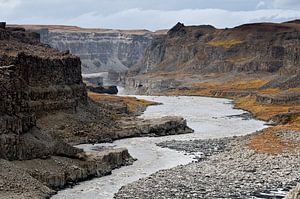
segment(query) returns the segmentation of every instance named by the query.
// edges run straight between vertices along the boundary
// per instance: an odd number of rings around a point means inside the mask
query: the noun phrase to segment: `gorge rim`
[[[175,1],[155,2],[126,0],[122,1],[90,0],[89,4],[80,0],[71,3],[65,0],[59,3],[51,1],[9,1],[0,1],[0,16],[8,22],[0,22],[0,198],[75,199],[94,198],[98,199],[229,198],[271,198],[300,199],[300,3],[296,1],[254,1],[248,2],[225,0],[221,2],[213,1]],[[33,13],[33,9],[43,11]]]

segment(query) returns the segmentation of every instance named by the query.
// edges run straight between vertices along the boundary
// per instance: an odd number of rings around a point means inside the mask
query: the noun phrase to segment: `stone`
[[[0,22],[0,29],[5,29],[6,27],[6,22]]]
[[[297,184],[297,185],[294,189],[290,191],[286,197],[283,199],[300,199],[300,184]]]

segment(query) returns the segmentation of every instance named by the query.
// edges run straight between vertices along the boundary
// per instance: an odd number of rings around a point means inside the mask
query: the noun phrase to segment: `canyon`
[[[40,35],[18,27],[6,27],[6,23],[1,23],[0,30],[0,79],[1,83],[0,116],[1,125],[0,138],[0,198],[48,198],[58,190],[84,180],[109,174],[114,169],[125,165],[132,164],[134,160],[125,148],[111,149],[95,152],[87,152],[72,146],[79,143],[89,143],[100,142],[134,136],[156,136],[180,133],[192,133],[191,129],[187,127],[184,119],[176,117],[168,117],[154,121],[137,119],[125,110],[120,113],[107,107],[110,102],[103,104],[94,102],[89,98],[85,85],[82,80],[80,58],[65,52],[61,52],[44,44],[40,43]],[[134,97],[129,100],[142,106],[144,102],[137,101]]]
[[[219,29],[209,25],[189,26],[179,23],[168,31],[151,32],[144,30],[85,29],[72,26],[52,26],[10,25],[6,27],[5,23],[0,23],[0,77],[1,85],[0,118],[1,122],[0,149],[1,178],[0,183],[0,197],[7,198],[46,198],[56,193],[57,190],[73,185],[80,181],[109,174],[117,167],[134,164],[135,160],[125,148],[101,147],[96,150],[84,150],[74,145],[110,142],[126,138],[150,136],[150,137],[169,136],[150,146],[150,149],[163,147],[191,154],[203,153],[204,157],[198,157],[196,162],[161,171],[125,185],[115,194],[115,198],[194,198],[227,198],[245,198],[251,196],[261,197],[265,194],[283,189],[286,193],[277,197],[283,198],[290,189],[297,187],[287,197],[298,197],[299,169],[300,96],[299,92],[300,80],[300,20],[280,23],[258,23],[241,25],[233,28]],[[245,136],[200,141],[180,140],[175,137],[194,132],[185,119],[171,114],[187,107],[183,104],[176,103],[168,112],[168,117],[158,118],[136,118],[145,111],[147,106],[160,104],[148,101],[146,97],[100,95],[88,92],[81,73],[97,73],[108,72],[112,81],[125,87],[125,92],[129,94],[171,96],[164,104],[179,99],[183,96],[230,98],[235,108],[250,111],[244,115],[230,115],[231,118],[245,118],[246,122],[252,117],[265,121],[272,126]],[[189,112],[195,114],[195,118],[201,118],[198,112],[194,113],[195,108],[190,108]],[[215,126],[215,116],[208,114],[208,118]],[[186,136],[191,138],[199,136],[195,133]],[[189,105],[199,107],[202,102]],[[125,146],[132,141],[124,139]],[[21,181],[28,182],[29,186],[19,183]],[[219,122],[225,118],[217,118]],[[186,102],[193,98],[187,97]]]

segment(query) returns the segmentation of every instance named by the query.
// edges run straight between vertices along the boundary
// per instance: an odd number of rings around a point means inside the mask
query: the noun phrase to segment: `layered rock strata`
[[[78,57],[68,54],[64,54],[39,43],[39,35],[26,31],[21,28],[6,28],[5,24],[1,24],[0,33],[0,123],[0,198],[47,198],[55,192],[51,189],[62,188],[69,184],[110,173],[112,169],[131,163],[133,160],[126,149],[121,149],[90,154],[85,153],[81,150],[65,143],[55,131],[40,124],[42,118],[59,113],[65,113],[80,118],[79,107],[84,107],[88,115],[94,114],[87,111],[91,103],[88,99],[86,90],[81,78],[81,63]],[[66,122],[64,118],[61,122]]]
[[[74,54],[80,57],[82,61],[82,72],[87,74],[90,73],[107,72],[111,71],[112,73],[125,71],[139,61],[143,55],[146,48],[150,45],[154,35],[160,34],[164,34],[164,32],[152,32],[145,30],[123,30],[101,29],[87,29],[71,26],[40,26],[29,25],[21,27],[37,32],[41,35],[41,41],[46,44],[65,52],[69,51]]]
[[[284,89],[299,86],[299,63],[300,65],[299,51],[300,25],[298,21],[292,21],[283,23],[268,23],[246,24],[233,28],[221,29],[217,29],[211,26],[185,26],[179,23],[168,31],[167,35],[159,36],[155,38],[150,47],[146,49],[145,56],[134,66],[128,72],[125,84],[128,91],[139,93],[154,93],[158,91],[163,92],[168,90],[161,81],[168,81],[170,88],[179,87],[193,81],[196,74],[201,81],[205,81],[210,74],[214,74],[217,78],[222,76],[224,81],[228,81],[231,73],[238,77],[242,74],[248,74],[249,76],[259,74],[265,74],[265,76],[276,75],[268,87],[275,86]],[[171,83],[176,80],[176,86]]]

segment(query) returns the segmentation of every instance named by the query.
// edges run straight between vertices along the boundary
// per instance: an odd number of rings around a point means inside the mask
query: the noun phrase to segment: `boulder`
[[[87,89],[92,92],[103,94],[117,94],[118,92],[118,90],[117,86],[100,86],[96,87],[88,86]]]

